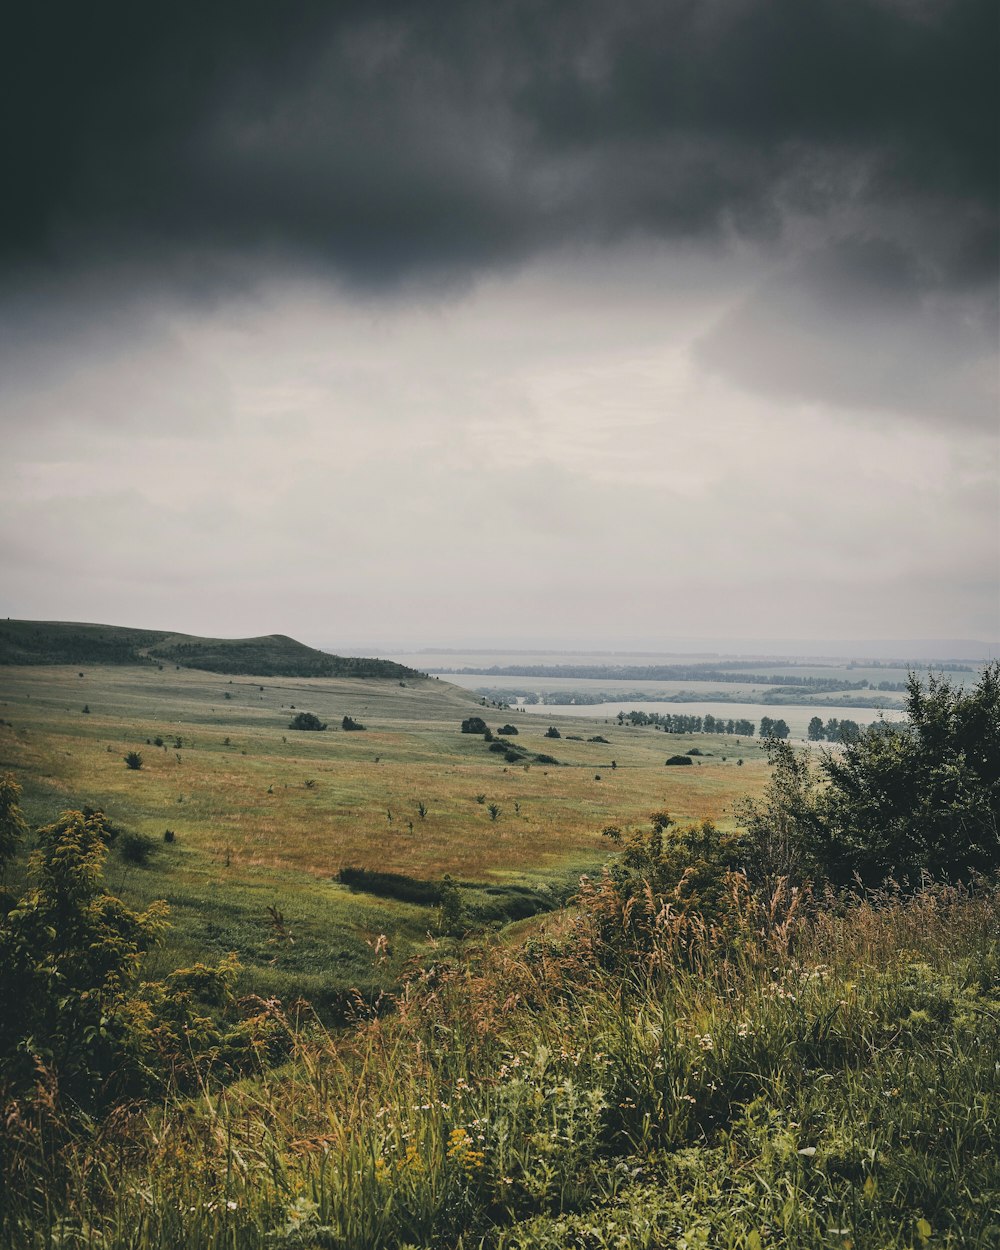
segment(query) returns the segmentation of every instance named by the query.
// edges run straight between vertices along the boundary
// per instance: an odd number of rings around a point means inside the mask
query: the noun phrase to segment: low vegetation
[[[404,905],[434,910],[435,943],[380,1001],[356,996],[348,1026],[331,1032],[308,1004],[239,993],[236,961],[198,962],[157,977],[144,972],[170,917],[161,903],[137,911],[106,889],[109,831],[101,813],[68,812],[39,831],[27,878],[0,922],[0,995],[26,1009],[0,1017],[1,1238],[11,1247],[296,1247],[551,1250],[616,1247],[851,1248],[994,1247],[1000,1237],[1000,1171],[996,1143],[996,1074],[1000,1067],[1000,667],[990,667],[972,692],[912,682],[907,727],[869,730],[819,762],[775,739],[769,783],[726,828],[711,818],[678,821],[665,807],[603,829],[611,860],[579,882],[575,905],[498,942],[478,938],[489,896],[509,905],[504,889],[343,868],[341,880],[357,891],[432,890]],[[0,784],[0,864],[10,866],[27,837],[15,780]],[[465,801],[494,837],[520,815],[482,791]],[[295,945],[295,923],[269,907],[274,951]],[[373,940],[373,958],[388,959],[391,937]]]

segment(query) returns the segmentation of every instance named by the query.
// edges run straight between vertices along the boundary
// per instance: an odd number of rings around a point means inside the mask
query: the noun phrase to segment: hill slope
[[[244,639],[213,639],[168,632],[70,622],[44,622],[9,620],[0,623],[0,664],[41,665],[82,664],[138,664],[171,663],[188,668],[234,675],[309,677],[416,677],[419,673],[398,663],[372,658],[335,656],[315,649],[286,636],[278,634]]]

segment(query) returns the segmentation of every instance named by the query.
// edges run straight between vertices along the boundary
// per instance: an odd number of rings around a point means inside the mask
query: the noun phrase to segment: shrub
[[[19,846],[27,835],[28,827],[20,811],[20,802],[21,788],[12,774],[7,774],[0,781],[0,880],[2,880],[6,866],[14,856]]]
[[[165,903],[154,903],[144,914],[132,911],[102,889],[102,870],[107,851],[101,822],[80,812],[64,812],[55,823],[39,831],[40,848],[32,860],[30,888],[0,928],[0,1002],[18,1005],[18,1010],[0,1013],[0,1058],[8,1096],[34,1100],[39,1074],[35,1056],[41,1046],[46,1069],[56,1077],[64,1108],[97,1109],[116,1096],[144,1085],[141,1038],[126,1005],[126,991],[135,981],[140,955],[150,948],[164,927]]]
[[[462,734],[484,734],[487,730],[487,726],[484,720],[477,716],[472,716],[462,721],[461,728]]]
[[[143,834],[133,831],[124,831],[115,841],[115,850],[123,862],[137,866],[147,866],[155,845],[154,841]],[[172,833],[170,839],[164,840],[172,840]]]
[[[130,751],[123,757],[127,768],[130,770],[140,770],[143,766],[143,757],[138,751]]]
[[[600,735],[596,735],[588,739],[588,741],[593,743],[608,744],[608,740]]]
[[[693,761],[688,755],[673,755],[664,762],[668,766],[677,766],[692,765]]]
[[[347,715],[342,718],[342,730],[348,732],[358,732],[366,730],[366,726]]]
[[[502,735],[513,736],[517,736],[519,731],[516,727],[510,724],[506,724],[500,728],[498,732]]]
[[[557,739],[561,737],[560,731],[554,726],[550,726],[546,731],[544,737],[551,739]]]
[[[559,761],[550,755],[541,753],[535,755],[536,762],[541,764],[558,765]]]
[[[461,933],[465,914],[465,908],[459,885],[446,873],[439,887],[439,930],[446,934],[457,936]]]
[[[327,729],[327,724],[320,721],[316,715],[310,712],[298,712],[291,720],[288,727],[293,730],[308,731],[321,731]]]
[[[623,834],[617,826],[608,826],[602,833],[621,847],[621,854],[605,871],[599,884],[583,879],[580,898],[585,911],[594,917],[612,960],[630,950],[650,950],[665,918],[691,916],[723,930],[736,919],[743,897],[732,889],[732,875],[739,863],[739,846],[735,837],[721,833],[710,820],[676,829],[667,812],[654,812],[651,817],[652,829]]]
[[[930,677],[926,689],[912,673],[908,683],[908,724],[898,729],[877,722],[845,744],[842,754],[825,756],[821,766],[829,784],[823,800],[823,822],[827,843],[828,871],[835,880],[847,880],[856,872],[867,882],[880,883],[887,875],[906,875],[916,882],[922,873],[954,879],[997,870],[1000,861],[1000,660],[985,666],[975,687],[968,690],[953,687],[947,680]]]

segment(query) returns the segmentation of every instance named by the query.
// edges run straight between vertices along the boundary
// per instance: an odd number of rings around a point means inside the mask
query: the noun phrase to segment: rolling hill
[[[0,664],[19,665],[109,664],[114,665],[174,664],[180,667],[233,675],[304,677],[418,677],[417,671],[390,661],[361,657],[343,657],[323,652],[281,634],[239,639],[206,638],[177,633],[86,623],[7,620],[0,623]]]

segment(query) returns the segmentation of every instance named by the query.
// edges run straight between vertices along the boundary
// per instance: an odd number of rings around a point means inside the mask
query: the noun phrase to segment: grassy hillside
[[[394,983],[407,959],[427,947],[438,926],[437,890],[446,873],[459,883],[466,919],[473,925],[519,918],[567,897],[582,871],[602,862],[610,849],[599,831],[612,820],[639,820],[666,806],[680,819],[726,819],[732,800],[761,786],[767,769],[757,744],[707,736],[670,738],[652,731],[554,715],[563,738],[545,738],[549,720],[481,707],[475,696],[437,679],[237,678],[168,666],[6,667],[0,674],[0,774],[10,770],[24,786],[24,808],[33,826],[51,822],[62,809],[90,807],[104,811],[115,825],[149,841],[148,863],[129,863],[114,844],[107,872],[110,887],[138,907],[160,897],[170,902],[172,929],[151,971],[235,951],[245,968],[244,986],[264,994],[305,995],[325,1010],[334,1010],[353,986],[370,995]],[[461,721],[478,711],[494,729],[514,721],[523,757],[511,764],[480,736],[460,733]],[[666,754],[696,746],[707,753],[688,769],[664,768]],[[298,711],[311,711],[330,727],[321,733],[288,728]],[[142,769],[128,770],[122,758],[132,749],[142,755]],[[345,714],[368,726],[364,732],[341,731]],[[270,911],[280,912],[292,941],[282,940]],[[338,880],[342,869],[362,870],[346,884]],[[372,874],[396,874],[412,884],[381,880]],[[557,766],[537,762],[541,753],[559,759]]]
[[[106,625],[63,622],[6,621],[0,623],[0,664],[29,665],[109,664],[121,665],[165,664],[234,675],[313,677],[373,677],[416,678],[419,673],[398,663],[371,658],[334,656],[317,650],[281,634],[243,639],[213,639],[162,631],[138,630]]]

